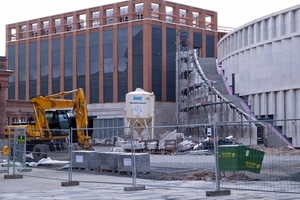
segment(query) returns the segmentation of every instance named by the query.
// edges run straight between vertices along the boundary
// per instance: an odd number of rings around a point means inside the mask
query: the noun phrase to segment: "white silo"
[[[133,127],[138,134],[142,134],[141,133],[144,129],[148,127],[149,123],[151,123],[151,127],[155,127],[154,126],[155,108],[155,96],[152,91],[152,93],[147,92],[140,88],[138,88],[134,91],[126,94],[126,101],[125,116],[128,121],[129,125]],[[152,128],[151,131],[151,135],[149,132],[149,139],[154,139],[154,129]]]

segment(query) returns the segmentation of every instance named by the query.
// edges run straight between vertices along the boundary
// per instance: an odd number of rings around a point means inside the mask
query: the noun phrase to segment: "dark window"
[[[132,65],[133,71],[133,87],[134,91],[136,88],[143,88],[143,26],[139,25],[141,26],[134,26],[132,30],[133,35],[132,38],[133,48],[132,46],[133,52],[133,67]]]
[[[99,103],[99,33],[97,32],[95,33],[90,33],[90,45],[89,43],[90,49],[90,73],[90,102],[93,103]]]
[[[206,35],[206,57],[215,57],[214,52],[214,36],[212,35]]]
[[[73,41],[72,43],[73,37],[71,36],[69,36],[64,38],[64,89],[65,91],[69,91],[73,89],[73,83],[72,85],[73,79],[73,61],[72,63],[73,57]],[[65,97],[65,98],[70,99],[72,99],[72,94],[70,94]]]
[[[84,88],[85,90],[85,85],[86,75],[85,71],[86,67],[86,59],[85,55],[86,49],[85,45],[86,41],[85,35],[77,35],[76,42],[77,47],[76,52],[76,57],[77,75],[77,87],[80,88]]]
[[[61,61],[60,52],[60,38],[56,38],[52,40],[52,94],[55,94],[61,92],[60,85],[61,85],[60,82],[60,59]]]
[[[29,44],[29,96],[30,98],[33,97],[37,96],[37,43],[35,42],[33,42]]]
[[[48,63],[48,40],[43,40],[42,42],[41,40],[40,47],[41,51],[40,52],[40,64],[39,62],[40,68],[40,73],[39,75],[41,79],[41,85],[40,90],[38,93],[38,94],[47,95],[48,93],[48,84],[49,86],[48,77],[48,68],[49,70]],[[29,96],[31,97],[35,96],[34,94],[33,96]]]
[[[155,95],[155,99],[158,101],[161,101],[162,99],[162,52],[162,28],[157,26],[152,26],[152,91],[153,91]]]
[[[202,47],[202,34],[200,33],[194,32],[193,35],[194,39],[193,37],[194,42],[192,43],[194,43],[193,46],[198,48]]]
[[[103,54],[104,58],[104,102],[113,102],[113,31],[111,30],[107,30],[103,32],[103,38],[104,50]]]
[[[19,78],[18,76],[19,88],[18,99],[21,100],[26,100],[26,65],[26,44],[19,44],[18,55],[18,62],[19,60],[18,68]]]
[[[167,28],[167,45],[166,43],[167,51],[167,64],[166,62],[167,70],[167,78],[166,76],[167,84],[167,101],[175,102],[176,100],[176,43],[173,41],[176,41],[176,30],[172,28]]]
[[[16,52],[15,46],[8,46],[8,69],[14,71],[15,69],[15,50]],[[8,81],[9,79],[8,95],[8,99],[15,99],[15,75],[14,73],[9,77]]]
[[[127,53],[128,49],[128,41],[127,43],[128,35],[128,29],[126,28],[120,28],[122,29],[118,29],[118,101],[120,102],[125,101],[125,98],[128,91],[128,57]]]

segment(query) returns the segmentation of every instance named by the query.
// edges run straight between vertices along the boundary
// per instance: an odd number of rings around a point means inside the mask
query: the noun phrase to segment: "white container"
[[[149,123],[153,120],[155,111],[155,96],[152,91],[152,93],[147,92],[140,88],[138,88],[134,91],[126,94],[126,101],[125,116],[131,126],[133,126],[135,130],[136,131],[140,134]]]

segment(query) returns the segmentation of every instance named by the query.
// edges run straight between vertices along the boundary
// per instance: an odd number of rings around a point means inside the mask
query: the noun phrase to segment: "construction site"
[[[291,146],[290,142],[279,133],[277,129],[267,122],[258,120],[251,110],[251,104],[245,99],[233,94],[231,86],[227,84],[227,80],[222,75],[221,67],[219,67],[215,58],[199,58],[199,53],[197,49],[189,50],[189,36],[187,32],[180,32],[178,36],[178,48],[179,50],[177,59],[178,63],[178,97],[177,101],[178,107],[178,125],[202,125],[200,129],[194,129],[190,126],[189,135],[201,136],[205,137],[209,136],[214,137],[215,131],[218,137],[227,137],[231,135],[239,141],[239,143],[246,145],[252,145],[263,144],[270,147]]]

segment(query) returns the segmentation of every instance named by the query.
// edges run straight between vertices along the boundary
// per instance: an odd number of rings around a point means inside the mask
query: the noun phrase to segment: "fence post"
[[[220,189],[219,171],[219,165],[218,144],[218,140],[217,127],[217,123],[216,121],[213,125],[214,142],[214,148],[215,162],[216,166],[215,164],[215,169],[216,185],[216,190],[219,191]]]
[[[61,186],[74,186],[79,185],[79,181],[72,181],[72,159],[73,143],[73,129],[72,126],[69,130],[69,138],[68,136],[69,144],[68,148],[69,162],[69,170],[68,168],[69,174],[69,178],[68,176],[69,180],[66,182],[61,182]]]
[[[124,187],[124,191],[132,191],[141,190],[145,190],[145,186],[136,186],[136,171],[135,154],[135,145],[133,135],[134,131],[133,126],[130,127],[131,135],[131,160],[132,172],[133,186],[131,187]]]
[[[229,190],[220,190],[219,170],[219,169],[218,144],[218,135],[217,131],[218,127],[217,126],[217,122],[214,122],[213,125],[213,130],[214,142],[214,146],[215,164],[215,168],[216,186],[216,191],[206,191],[206,196],[216,196],[231,195],[231,191]]]
[[[133,137],[133,127],[132,125],[130,129],[131,131],[131,144],[132,160],[131,158],[132,166],[132,175],[133,183],[133,187],[136,187],[136,172],[135,157],[135,145]]]
[[[11,175],[9,174],[10,168],[8,167],[8,174],[6,175],[4,175],[4,179],[18,179],[23,178],[23,175],[17,174],[15,174],[15,166],[16,158],[15,160],[16,154],[16,144],[17,138],[16,140],[17,135],[17,131],[21,130],[19,129],[14,129],[14,133],[13,137],[14,135],[13,146],[13,150],[11,153],[10,138],[11,140],[10,135],[10,128],[9,131],[9,147],[10,151],[8,157],[8,166],[10,165],[10,157],[12,152],[13,162],[13,174]],[[25,151],[25,155],[26,157],[26,153]]]

